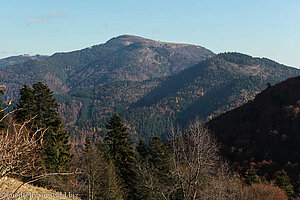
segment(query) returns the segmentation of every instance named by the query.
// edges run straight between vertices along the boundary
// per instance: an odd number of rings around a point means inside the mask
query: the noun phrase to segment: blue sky
[[[56,52],[62,52],[80,49],[97,44],[103,43],[113,37],[124,34],[131,34],[162,41],[194,44],[203,46],[217,53],[232,51],[245,53],[254,56],[270,58],[284,64],[300,68],[300,0],[192,0],[188,1],[178,0],[154,0],[150,1],[140,0],[71,0],[0,0],[0,58],[22,54],[41,54],[50,55]]]

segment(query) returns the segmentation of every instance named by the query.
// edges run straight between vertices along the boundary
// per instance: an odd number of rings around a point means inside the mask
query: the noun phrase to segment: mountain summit
[[[214,55],[214,53],[200,46],[166,43],[156,41],[135,36],[124,35],[111,39],[102,46],[118,49],[107,56],[94,62],[89,64],[81,71],[74,78],[76,82],[85,87],[91,84],[96,85],[104,83],[112,82],[116,80],[121,81],[127,80],[134,81],[140,81],[149,80],[154,78],[165,77],[181,71],[205,59]],[[83,77],[89,77],[88,81],[81,79]]]
[[[88,87],[95,86],[116,81],[125,81],[123,80],[138,81],[149,80],[153,78],[158,78],[168,76],[181,71],[215,54],[211,51],[199,46],[168,43],[160,42],[135,36],[125,35],[110,39],[105,43],[76,51],[64,53],[56,53],[44,60],[32,60],[1,69],[3,76],[3,81],[9,89],[6,94],[13,97],[17,90],[25,84],[31,84],[35,82],[40,81],[47,83],[56,93],[64,93],[79,87]]]

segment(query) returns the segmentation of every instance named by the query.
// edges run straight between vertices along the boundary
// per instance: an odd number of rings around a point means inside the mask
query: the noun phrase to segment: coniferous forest
[[[121,0],[107,1],[83,0],[10,0],[0,2],[0,200],[17,199],[58,200],[300,200],[300,19],[300,1],[216,0],[163,1]]]
[[[299,69],[286,66],[265,58],[257,58],[239,53],[227,53],[215,54],[211,51],[200,46],[161,42],[130,35],[123,35],[86,49],[65,53],[57,53],[51,56],[15,57],[0,60],[1,83],[0,142],[0,188],[5,190],[5,194],[17,194],[28,185],[33,187],[47,189],[54,194],[73,194],[72,198],[88,199],[168,200],[209,199],[215,200],[232,199],[242,200],[273,199],[297,199],[300,195],[300,171],[299,126],[300,94]]]
[[[19,103],[11,109],[9,104],[4,104],[1,113],[1,154],[1,179],[4,186],[3,178],[8,176],[40,187],[44,187],[61,192],[67,191],[78,194],[78,198],[85,199],[293,199],[300,195],[299,155],[297,148],[288,143],[297,141],[299,98],[299,76],[267,88],[253,100],[206,123],[198,119],[192,120],[185,126],[172,126],[169,130],[168,140],[164,141],[160,136],[153,136],[149,141],[142,139],[136,142],[128,125],[116,112],[105,123],[105,135],[99,138],[88,134],[81,148],[74,149],[59,112],[59,105],[56,101],[50,88],[45,84],[41,82],[21,88]],[[258,112],[266,112],[269,105],[274,113],[278,113],[278,118],[288,120],[288,128],[284,121],[284,125],[272,130],[272,135],[265,133],[259,133],[273,138],[273,145],[286,148],[279,151],[270,146],[265,146],[263,152],[268,153],[268,157],[261,155],[259,149],[264,142],[262,136],[248,140],[252,134],[242,137],[238,134],[246,134],[254,126],[246,126],[241,123],[230,125],[230,120],[243,119],[243,115],[250,114],[249,112],[257,112],[255,119],[248,117],[251,122],[262,123],[257,116],[264,116]],[[12,143],[19,144],[18,148],[8,148]],[[277,135],[284,129],[287,135]],[[289,155],[282,156],[284,150],[289,151]],[[262,105],[264,110],[258,110]],[[265,129],[270,130],[265,123]],[[20,145],[26,141],[26,146]],[[245,108],[252,111],[245,112]],[[240,125],[242,130],[237,131]],[[2,89],[2,95],[6,92]],[[221,128],[224,122],[226,126]]]

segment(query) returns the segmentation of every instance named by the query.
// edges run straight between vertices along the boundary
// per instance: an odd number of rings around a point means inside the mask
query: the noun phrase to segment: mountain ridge
[[[159,42],[152,40],[133,36],[123,35],[111,39],[104,43],[80,50],[63,53],[56,53],[44,60],[38,61],[32,60],[5,68],[0,70],[3,75],[3,82],[7,87],[6,100],[17,99],[20,88],[25,84],[30,84],[40,81],[47,83],[54,92],[55,96],[61,105],[60,112],[75,138],[77,144],[82,143],[84,136],[88,133],[93,133],[99,136],[103,136],[104,127],[103,123],[109,118],[112,113],[118,112],[130,126],[130,130],[138,137],[148,139],[155,135],[159,135],[165,140],[170,123],[184,124],[198,115],[205,120],[210,119],[251,99],[258,92],[265,88],[268,82],[273,84],[292,76],[300,75],[300,70],[285,66],[264,58],[256,58],[240,53],[225,53],[216,55],[203,47]]]
[[[151,129],[147,126],[154,126],[164,121],[164,124],[174,123],[183,125],[198,116],[205,121],[214,117],[226,111],[234,108],[252,99],[259,92],[267,87],[267,83],[275,83],[300,74],[300,70],[282,65],[273,61],[272,65],[260,58],[254,58],[245,54],[235,53],[223,53],[207,59],[177,74],[170,76],[159,85],[137,101],[137,102],[130,105],[129,111],[125,115],[131,123],[135,121],[134,119],[145,118],[141,115],[137,115],[144,110],[148,110],[152,117],[143,124],[147,124],[150,121],[148,125],[144,125],[139,128],[140,131],[144,130],[145,135],[152,134],[146,130]],[[165,126],[155,133],[164,137],[169,129]],[[146,121],[145,119],[140,121]]]
[[[8,67],[8,66],[17,64],[25,62],[29,60],[43,60],[47,58],[49,56],[42,55],[38,55],[40,54],[34,55],[24,54],[22,55],[12,56],[0,59],[0,69],[3,68]]]
[[[119,79],[126,80],[130,79],[139,81],[148,79],[154,77],[161,77],[170,75],[193,65],[201,60],[214,55],[214,53],[204,48],[197,49],[192,46],[186,48],[193,48],[191,52],[174,48],[169,48],[161,47],[161,43],[151,40],[151,44],[147,44],[147,39],[138,37],[138,43],[136,37],[120,36],[110,40],[103,44],[95,45],[91,47],[75,51],[63,53],[56,53],[41,62],[33,61],[13,65],[8,68],[0,69],[3,75],[3,82],[8,84],[8,88],[16,88],[13,92],[7,91],[7,96],[15,96],[17,90],[25,84],[31,84],[38,81],[46,82],[57,94],[64,84],[64,93],[74,88],[91,86],[90,84],[99,84],[111,82],[115,79]],[[40,77],[36,78],[27,75],[30,74],[38,72]],[[24,84],[13,84],[10,82],[20,82],[17,80],[23,80]],[[20,71],[16,68],[25,69],[25,72]],[[123,44],[124,41],[133,43],[131,44]],[[14,74],[15,70],[19,74]],[[87,85],[86,82],[92,82]]]

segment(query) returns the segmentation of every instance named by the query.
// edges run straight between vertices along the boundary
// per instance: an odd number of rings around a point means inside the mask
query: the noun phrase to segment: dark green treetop
[[[69,138],[68,134],[64,129],[62,120],[58,112],[59,105],[53,97],[53,93],[48,86],[40,82],[36,84],[32,84],[32,88],[26,85],[20,90],[20,100],[18,105],[18,109],[19,109],[16,113],[15,117],[17,121],[22,122],[33,119],[29,126],[33,131],[37,128],[42,128],[47,129],[44,136],[45,146],[44,152],[40,160],[43,167],[45,171],[52,172],[65,172],[69,170],[72,156],[70,152],[71,146],[69,143]]]
[[[143,160],[147,159],[149,156],[149,148],[147,144],[146,145],[145,140],[140,140],[138,145],[137,147],[137,151],[141,158]]]
[[[175,180],[175,179],[172,173],[173,169],[173,165],[170,152],[164,144],[159,136],[154,136],[151,140],[149,145],[150,153],[149,161],[152,165],[154,171],[154,175],[157,176],[157,177],[159,181],[162,186],[166,186],[174,184]]]
[[[135,175],[134,168],[136,161],[136,154],[134,150],[133,143],[127,130],[127,128],[121,118],[118,114],[114,114],[108,122],[107,121],[106,127],[108,131],[104,139],[105,142],[108,146],[108,153],[115,165],[119,173],[120,178],[123,180],[124,185],[127,190],[128,198],[131,199],[134,192],[134,186],[133,184],[135,180]]]

